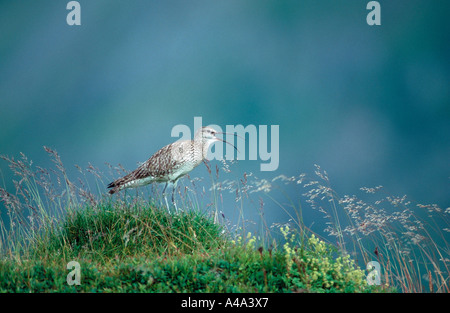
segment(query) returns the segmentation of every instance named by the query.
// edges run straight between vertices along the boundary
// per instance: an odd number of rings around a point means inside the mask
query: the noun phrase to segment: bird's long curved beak
[[[239,153],[239,151],[236,146],[235,146],[227,141],[224,140],[216,137],[217,140],[220,141],[224,142],[234,147],[236,151],[238,151]],[[233,133],[219,132],[216,133],[219,134],[228,134],[236,136],[245,140],[245,139],[238,135]]]
[[[216,137],[214,138],[218,141],[224,142],[234,147],[236,150],[236,151],[240,152],[239,151],[236,146],[235,146],[227,141],[224,140]]]

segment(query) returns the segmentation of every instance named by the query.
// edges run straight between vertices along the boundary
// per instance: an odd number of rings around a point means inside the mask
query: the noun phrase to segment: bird
[[[228,134],[226,133],[217,131],[211,127],[206,126],[198,129],[195,134],[193,140],[189,140],[177,141],[165,146],[152,155],[148,160],[143,163],[136,169],[123,177],[119,178],[107,185],[111,195],[123,189],[144,186],[153,183],[165,183],[163,193],[168,207],[167,199],[165,193],[167,187],[169,183],[173,184],[172,203],[176,206],[174,199],[174,192],[179,179],[190,172],[205,160],[210,145],[218,141],[224,142],[232,146],[237,150],[236,146],[215,136],[218,134]]]

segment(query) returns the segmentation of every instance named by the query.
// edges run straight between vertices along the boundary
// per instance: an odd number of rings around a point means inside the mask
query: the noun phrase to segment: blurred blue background
[[[342,195],[355,193],[359,187],[381,185],[394,194],[407,196],[421,203],[435,203],[444,208],[450,206],[450,25],[448,21],[450,2],[421,0],[399,1],[381,1],[381,26],[367,26],[367,1],[356,0],[256,1],[103,1],[97,0],[81,1],[81,26],[67,26],[67,1],[0,1],[0,154],[18,157],[20,151],[44,168],[52,163],[42,147],[48,146],[57,150],[70,173],[76,173],[74,163],[86,168],[89,163],[106,170],[105,161],[132,170],[160,148],[176,139],[170,137],[172,126],[185,124],[193,128],[194,116],[202,116],[204,125],[280,125],[279,168],[274,172],[259,172],[261,160],[237,162],[233,170],[239,177],[245,172],[269,178],[284,174],[288,176],[314,172],[314,164],[318,164],[328,172],[333,188]],[[5,161],[1,161],[2,184],[12,191],[11,174]],[[202,164],[191,176],[208,175]]]

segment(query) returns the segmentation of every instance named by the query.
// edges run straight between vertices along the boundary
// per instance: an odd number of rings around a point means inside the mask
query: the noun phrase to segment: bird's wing
[[[156,180],[165,178],[178,169],[189,156],[189,154],[193,152],[193,147],[191,141],[187,140],[185,141],[178,141],[161,148],[146,161],[133,171],[126,175],[109,184],[107,188],[112,188],[117,186],[121,186],[129,182],[140,179],[148,178],[150,177]]]
[[[157,178],[165,176],[171,173],[179,167],[183,162],[185,158],[185,154],[189,152],[189,141],[178,141],[164,147],[159,150],[154,154],[145,162],[137,169],[134,171],[137,178],[140,178],[150,176]]]

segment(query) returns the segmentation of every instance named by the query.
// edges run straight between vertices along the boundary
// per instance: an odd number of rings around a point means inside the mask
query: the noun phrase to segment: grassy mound
[[[152,207],[137,207],[125,209],[117,208],[110,204],[105,206],[101,206],[95,210],[88,208],[71,214],[64,222],[61,233],[51,239],[51,245],[55,248],[68,248],[70,255],[74,258],[88,255],[94,259],[115,257],[121,259],[125,257],[143,255],[161,255],[177,253],[187,253],[201,252],[213,248],[217,248],[223,241],[220,237],[221,227],[213,223],[204,215],[199,213],[187,212],[172,215],[163,210]]]
[[[374,290],[366,284],[364,272],[358,269],[348,257],[338,257],[333,247],[312,236],[307,238],[298,234],[286,227],[281,228],[285,241],[270,251],[258,246],[256,238],[250,235],[234,238],[205,214],[196,211],[173,214],[150,205],[136,204],[125,207],[121,204],[112,202],[82,209],[69,213],[60,224],[51,230],[37,234],[20,257],[6,255],[0,261],[0,292],[362,292]],[[70,261],[79,262],[80,284],[68,284],[68,276],[72,278],[72,267],[66,268]]]

